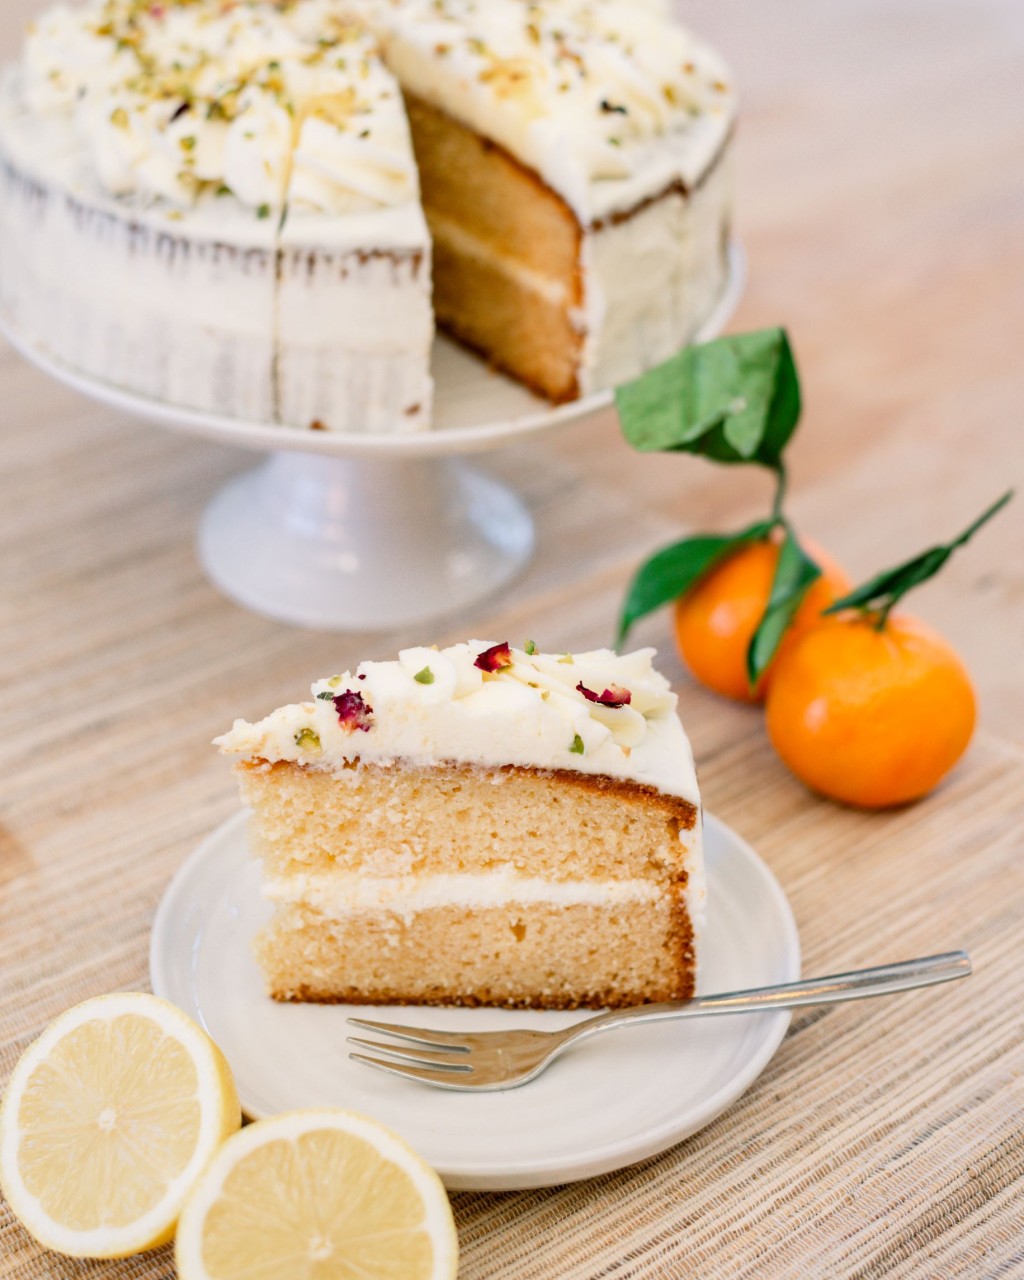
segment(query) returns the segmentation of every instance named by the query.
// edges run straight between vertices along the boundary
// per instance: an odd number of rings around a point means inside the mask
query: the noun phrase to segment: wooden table
[[[658,644],[697,751],[707,805],[752,841],[782,880],[798,918],[808,973],[966,945],[977,975],[955,988],[799,1015],[773,1063],[749,1093],[708,1129],[659,1159],[589,1183],[544,1192],[456,1196],[466,1278],[1024,1276],[1024,1182],[1021,924],[1024,907],[1024,500],[1019,499],[912,606],[949,635],[971,664],[981,696],[982,725],[969,755],[944,787],[925,803],[886,815],[858,814],[810,797],[771,755],[757,711],[727,705],[692,685],[674,655],[664,614],[642,625],[636,640]],[[232,779],[206,743],[237,714],[255,715],[302,692],[310,677],[416,641],[532,636],[553,649],[606,643],[624,583],[640,557],[687,526],[732,527],[766,507],[763,478],[629,453],[610,415],[543,445],[497,455],[492,468],[527,492],[542,536],[533,567],[505,597],[424,634],[329,636],[290,630],[227,604],[202,577],[193,551],[196,520],[212,492],[251,458],[139,426],[63,391],[0,348],[0,538],[3,548],[0,779],[0,1081],[40,1028],[71,1002],[109,989],[145,987],[148,926],[167,879],[199,839],[237,807]],[[744,90],[739,209],[751,280],[735,328],[787,324],[801,362],[808,410],[793,452],[793,514],[860,577],[958,529],[1022,472],[1024,312],[1024,113],[1020,111],[1024,10],[1015,0],[791,0],[783,6],[700,0],[685,11],[730,56]],[[167,1251],[127,1264],[78,1264],[39,1252],[0,1205],[0,1277],[171,1277]],[[0,54],[8,55],[32,0],[7,0],[0,12]]]

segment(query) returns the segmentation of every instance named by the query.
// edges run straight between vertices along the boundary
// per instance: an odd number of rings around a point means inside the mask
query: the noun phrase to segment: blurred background
[[[733,329],[784,323],[791,333],[805,387],[806,415],[791,452],[794,517],[807,532],[828,544],[858,579],[960,529],[1005,487],[1024,478],[1024,100],[1024,5],[1018,0],[812,0],[687,0],[678,11],[732,63],[741,96],[737,225],[750,262],[748,287]],[[913,609],[946,632],[977,675],[987,725],[1019,739],[1024,716],[1024,684],[1018,679],[1024,643],[1024,499],[1018,499],[969,551],[914,597]],[[715,472],[690,459],[655,465],[625,453],[610,414],[605,422],[563,434],[544,446],[576,464],[585,451],[587,475],[596,483],[639,486],[648,509],[691,526],[726,527],[765,506],[766,480],[741,471]],[[0,59],[15,55],[25,23],[45,6],[42,0],[4,0],[0,8]]]

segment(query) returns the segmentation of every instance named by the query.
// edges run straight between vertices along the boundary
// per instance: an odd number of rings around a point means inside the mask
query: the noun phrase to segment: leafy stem
[[[783,505],[786,494],[788,482],[788,474],[784,462],[780,459],[775,469],[777,480],[777,485],[772,508],[772,519],[778,525],[785,525],[785,520],[783,514]]]
[[[878,630],[884,630],[890,613],[896,604],[911,590],[935,576],[954,552],[965,544],[1009,502],[1015,493],[1010,489],[990,506],[953,540],[933,547],[894,568],[884,571],[836,601],[825,610],[825,614],[834,614],[850,609],[856,609],[863,613],[877,615],[875,625]]]
[[[777,518],[778,524],[784,531],[766,609],[749,643],[746,661],[748,682],[753,689],[774,657],[785,634],[811,586],[821,576],[822,570],[801,546],[793,529],[779,511]],[[784,487],[784,477],[780,477],[780,489]]]
[[[642,617],[682,595],[707,571],[745,544],[767,537],[773,526],[772,521],[759,521],[740,531],[730,534],[698,534],[661,549],[640,567],[628,588],[618,624],[617,643],[622,643],[635,623]]]
[[[625,439],[640,451],[688,452],[722,464],[756,464],[772,472],[777,482],[770,517],[729,535],[699,534],[660,550],[642,566],[631,582],[619,621],[618,641],[621,645],[636,620],[687,592],[700,577],[749,543],[781,536],[769,601],[747,652],[747,669],[753,686],[772,659],[785,632],[820,569],[801,547],[783,512],[788,476],[783,454],[802,414],[799,378],[786,332],[779,327],[726,337],[688,348],[636,380],[616,389],[616,402]]]

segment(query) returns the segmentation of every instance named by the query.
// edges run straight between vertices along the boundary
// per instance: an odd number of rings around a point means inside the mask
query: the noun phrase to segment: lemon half
[[[62,1014],[25,1052],[13,1071],[0,1111],[0,1185],[14,1213],[33,1236],[46,1247],[73,1257],[120,1258],[168,1242],[187,1194],[223,1140],[240,1126],[240,1109],[230,1069],[216,1045],[200,1027],[169,1002],[143,993],[116,993],[87,1001]]]
[[[294,1111],[255,1123],[233,1136],[213,1159],[185,1204],[176,1237],[176,1262],[181,1280],[388,1280],[454,1280],[457,1268],[457,1239],[449,1199],[437,1174],[401,1139],[372,1120],[342,1109]]]

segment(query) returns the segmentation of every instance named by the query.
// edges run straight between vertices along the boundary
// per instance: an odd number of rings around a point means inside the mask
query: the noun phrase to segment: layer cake
[[[635,376],[691,341],[724,289],[731,200],[729,149],[736,106],[727,73],[715,54],[673,21],[662,4],[606,0],[89,0],[50,10],[32,27],[21,62],[0,76],[0,311],[22,338],[74,369],[155,400],[251,421],[343,431],[405,432],[431,425],[430,353],[435,323],[551,401],[565,401]]]
[[[240,720],[216,743],[238,759],[237,771],[273,917],[256,944],[270,994],[277,1000],[502,1005],[546,1008],[601,1007],[683,997],[693,992],[704,896],[700,804],[691,752],[668,683],[653,669],[650,649],[619,657],[606,650],[563,656],[472,641],[445,649],[405,649],[394,662],[363,662],[356,671],[316,682],[312,700],[281,708],[256,724]]]
[[[77,8],[61,6],[45,14],[30,32],[22,61],[0,80],[0,310],[21,337],[72,368],[157,401],[252,421],[350,431],[411,430],[428,425],[433,401],[429,359],[433,335],[429,237],[418,196],[418,179],[401,92],[364,27],[351,23],[331,0],[299,0],[295,4],[92,0]]]

